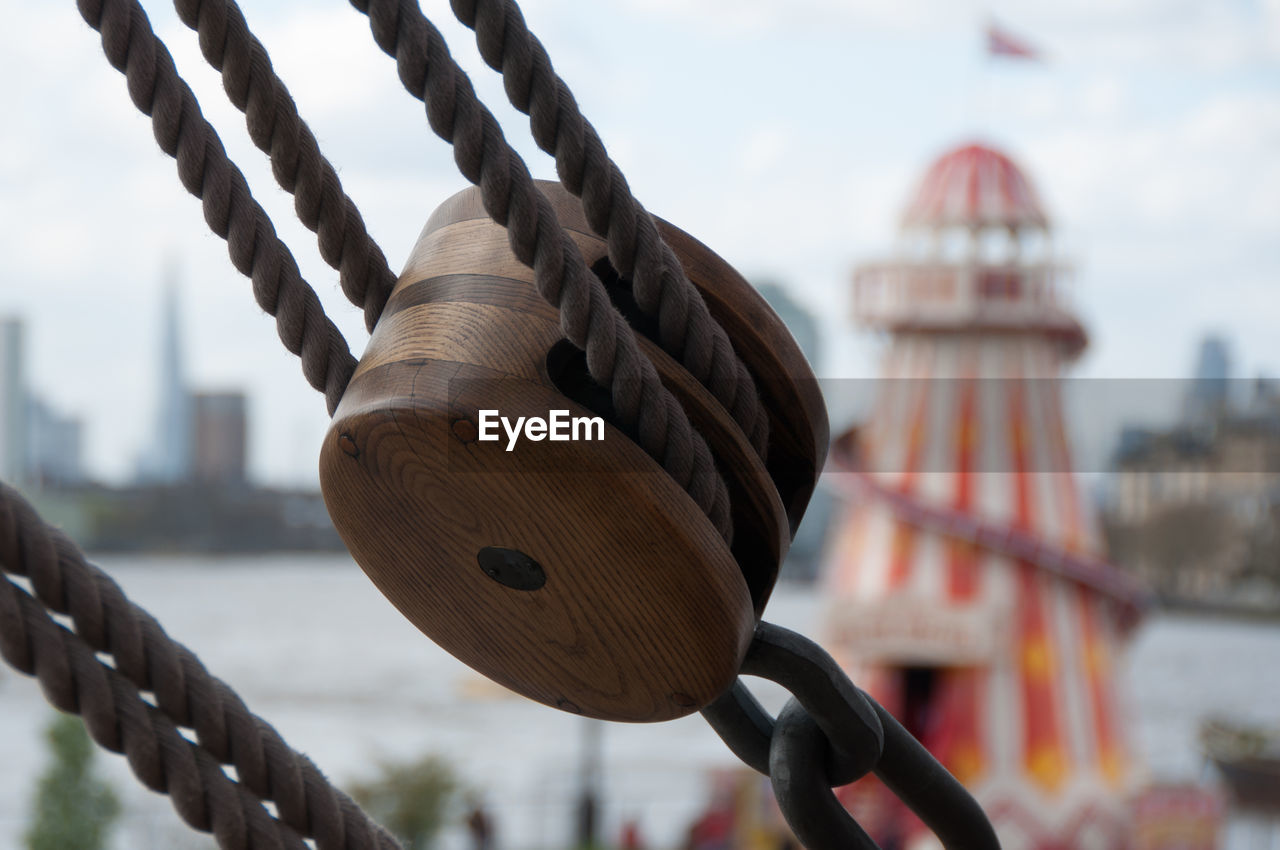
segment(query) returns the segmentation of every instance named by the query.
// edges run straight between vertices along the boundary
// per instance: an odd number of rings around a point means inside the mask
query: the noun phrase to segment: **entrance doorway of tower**
[[[940,707],[937,701],[939,672],[936,667],[906,667],[897,671],[899,678],[898,686],[901,697],[899,719],[909,733],[931,750],[940,726]]]

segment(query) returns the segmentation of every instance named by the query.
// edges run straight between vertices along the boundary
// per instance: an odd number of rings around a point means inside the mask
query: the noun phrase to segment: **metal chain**
[[[757,628],[740,672],[776,681],[794,694],[776,720],[763,709],[740,680],[701,713],[734,754],[750,767],[769,776],[780,807],[790,827],[809,850],[842,850],[877,847],[830,791],[872,772],[916,814],[950,850],[998,850],[999,844],[988,818],[970,794],[888,711],[854,685],[827,652],[805,636],[763,621]]]

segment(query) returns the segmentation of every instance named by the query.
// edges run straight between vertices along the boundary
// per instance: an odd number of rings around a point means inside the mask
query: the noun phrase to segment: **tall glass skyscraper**
[[[191,466],[191,404],[183,367],[178,292],[176,274],[171,271],[166,274],[162,308],[158,372],[159,383],[153,434],[141,453],[138,466],[138,477],[142,482],[163,484],[174,483],[188,479]]]

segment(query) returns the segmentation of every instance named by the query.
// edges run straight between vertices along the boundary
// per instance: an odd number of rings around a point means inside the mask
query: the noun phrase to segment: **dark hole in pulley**
[[[773,427],[769,443],[767,469],[788,515],[790,533],[793,537],[810,498],[816,476],[812,460],[780,439],[778,429]],[[680,352],[662,344],[658,321],[641,310],[636,299],[632,282],[620,276],[606,255],[591,265],[591,270],[604,286],[610,300],[636,332],[663,348],[678,361],[681,357]],[[561,387],[554,374],[551,378],[564,393],[582,404],[582,399]],[[586,407],[598,413],[603,409],[595,403],[584,403]],[[579,371],[582,375],[586,375],[585,358]],[[612,425],[617,422],[601,412]]]
[[[597,383],[589,374],[585,353],[567,339],[562,339],[551,347],[546,356],[547,377],[562,394],[603,419],[634,442],[638,442],[638,434],[633,426],[623,423],[618,416],[609,391]],[[643,313],[637,304],[629,281],[619,276],[607,257],[603,257],[591,266],[591,270],[604,286],[611,301],[638,333],[654,342],[658,339],[657,322]]]
[[[481,568],[489,577],[503,585],[517,590],[530,591],[540,589],[546,583],[546,575],[540,564],[528,555],[518,550],[493,546],[482,548],[477,554],[477,560]]]
[[[655,318],[648,315],[638,305],[631,281],[620,276],[606,255],[591,266],[591,270],[604,286],[611,301],[627,321],[636,331],[661,346],[659,323]],[[669,352],[676,356],[678,352]]]
[[[547,353],[545,363],[548,378],[563,395],[587,410],[601,417],[610,425],[618,429],[634,442],[638,441],[638,434],[633,427],[622,422],[617,414],[609,391],[594,381],[587,368],[586,354],[567,339],[561,339],[551,346]]]

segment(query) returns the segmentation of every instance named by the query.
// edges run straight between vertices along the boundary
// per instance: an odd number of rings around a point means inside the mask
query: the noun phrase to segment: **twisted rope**
[[[593,126],[585,119],[566,83],[556,74],[545,48],[527,27],[515,0],[450,0],[456,18],[475,31],[477,45],[484,60],[501,74],[510,103],[529,117],[532,134],[540,149],[554,156],[560,180],[569,191],[580,198],[591,229],[607,241],[610,260],[620,276],[631,280],[637,304],[646,314],[658,319],[660,343],[722,402],[764,460],[768,438],[768,418],[758,396],[752,376],[737,355],[727,334],[709,311],[699,291],[688,279],[678,258],[662,238],[653,219],[635,197]]]
[[[513,255],[534,270],[536,288],[548,302],[559,309],[565,337],[586,352],[588,369],[593,379],[610,390],[616,408],[626,423],[636,423],[640,443],[690,494],[727,539],[732,535],[727,490],[703,438],[693,429],[678,401],[666,390],[648,357],[640,350],[632,328],[611,303],[601,281],[588,270],[573,240],[560,226],[550,203],[535,187],[524,162],[508,144],[495,118],[476,96],[469,79],[452,58],[444,39],[412,0],[351,0],[352,5],[367,16],[375,41],[383,51],[396,59],[399,76],[407,91],[424,102],[432,131],[453,145],[455,161],[463,175],[480,188],[486,210],[494,221],[506,227]]]
[[[327,317],[311,285],[302,278],[292,254],[279,239],[269,217],[253,197],[242,173],[230,160],[214,128],[204,119],[194,94],[178,74],[168,50],[155,35],[146,14],[136,0],[76,0],[83,19],[101,34],[102,47],[111,65],[126,75],[129,94],[137,109],[151,117],[154,136],[161,149],[176,160],[179,178],[187,190],[200,199],[208,228],[225,240],[234,267],[251,279],[255,300],[267,313],[275,317],[278,334],[287,349],[301,358],[304,376],[312,386],[324,393],[330,414],[335,410],[356,365],[340,332]]]
[[[170,793],[183,820],[198,829],[214,832],[223,848],[302,847],[298,835],[315,839],[320,850],[398,850],[398,843],[325,778],[310,760],[290,748],[271,725],[252,713],[228,685],[212,675],[189,649],[171,639],[153,617],[130,601],[110,576],[91,564],[68,538],[45,524],[18,492],[0,483],[0,572],[29,579],[35,599],[8,579],[0,591],[0,652],[15,669],[38,676],[49,700],[62,710],[83,713],[93,739],[109,750],[126,754],[134,771],[149,789]],[[74,634],[56,624],[43,609],[70,616]],[[275,803],[280,823],[276,825],[261,806],[261,799]],[[193,728],[197,742],[191,746],[176,727]],[[219,765],[234,766],[239,783],[231,783]],[[115,669],[100,664],[94,653],[109,654]],[[154,709],[142,701],[139,690],[154,695]]]
[[[296,832],[272,818],[259,801],[225,774],[215,759],[186,740],[167,716],[146,704],[138,690],[115,671],[98,661],[90,648],[75,635],[56,623],[36,600],[9,580],[0,589],[0,655],[19,672],[38,677],[47,700],[63,711],[82,715],[92,738],[105,749],[125,755],[135,775],[148,789],[170,795],[175,810],[189,827],[214,834],[221,848],[283,848],[305,850],[306,845]]]
[[[174,5],[183,22],[198,33],[200,48],[209,64],[220,72],[228,98],[245,116],[249,135],[258,148],[269,155],[274,176],[281,187],[293,195],[296,215],[317,236],[320,252],[325,261],[339,272],[340,284],[349,301],[363,308],[366,328],[372,331],[396,280],[381,249],[371,237],[355,204],[345,193],[332,164],[321,154],[316,138],[299,115],[294,100],[275,71],[266,50],[250,30],[235,0],[175,0]]]

